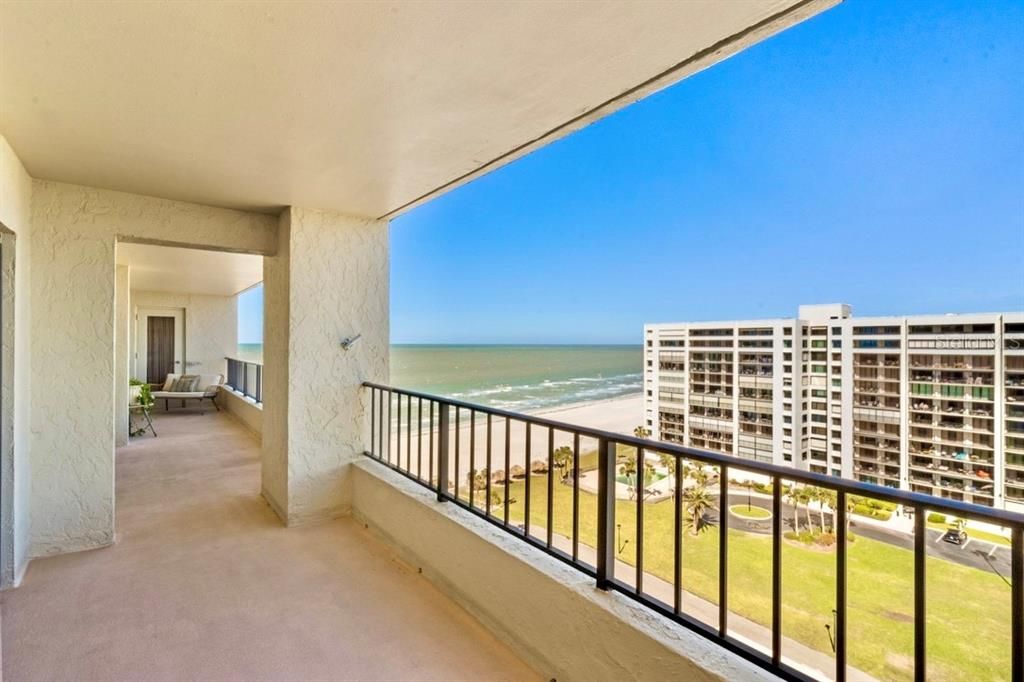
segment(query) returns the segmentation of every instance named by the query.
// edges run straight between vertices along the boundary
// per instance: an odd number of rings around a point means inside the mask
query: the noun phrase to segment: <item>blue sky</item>
[[[391,341],[399,343],[639,343],[644,322],[793,316],[799,303],[848,301],[856,315],[1024,310],[1024,3],[848,0],[844,4],[392,221]]]
[[[263,286],[260,284],[245,291],[238,296],[238,342],[242,344],[262,343],[263,331]]]

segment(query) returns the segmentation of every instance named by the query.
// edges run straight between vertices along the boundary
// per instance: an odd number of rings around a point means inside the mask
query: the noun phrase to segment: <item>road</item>
[[[940,558],[973,568],[997,573],[1009,580],[1011,568],[1011,548],[970,537],[970,529],[967,530],[969,540],[965,545],[959,546],[941,541],[942,531],[926,529],[928,535],[927,550],[929,556]],[[914,547],[914,536],[896,530],[858,521],[858,516],[851,516],[851,531],[857,535],[893,545],[912,551]],[[753,521],[732,515],[729,519],[730,527],[757,533],[771,534],[771,520]],[[783,501],[782,507],[783,531],[793,529],[793,506]],[[745,505],[749,502],[747,493],[731,491],[729,495],[729,506]],[[751,505],[771,512],[771,500],[754,495],[749,498]],[[810,509],[811,521],[816,527],[820,524],[820,512],[812,505]],[[799,517],[802,524],[806,523],[807,508],[800,508]],[[825,512],[825,526],[832,526],[832,516],[830,512]]]

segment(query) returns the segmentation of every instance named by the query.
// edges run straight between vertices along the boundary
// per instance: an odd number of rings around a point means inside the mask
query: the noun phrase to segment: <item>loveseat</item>
[[[157,400],[163,399],[165,403],[165,410],[169,410],[171,400],[180,400],[183,407],[186,400],[198,400],[202,406],[202,400],[210,400],[219,412],[220,408],[216,401],[217,395],[224,382],[224,378],[222,374],[196,375],[168,374],[162,389],[152,392],[153,398]],[[186,387],[182,386],[184,382],[192,385]],[[189,381],[189,377],[195,377],[195,380]],[[192,390],[183,390],[188,387]]]

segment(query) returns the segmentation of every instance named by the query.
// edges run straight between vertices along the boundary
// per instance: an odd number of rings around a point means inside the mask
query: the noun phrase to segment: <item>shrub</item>
[[[857,515],[864,516],[872,517],[872,512],[871,508],[865,505],[859,503],[854,505],[852,512]]]
[[[892,512],[896,509],[898,505],[894,503],[861,496],[850,496],[851,502],[856,506],[863,506],[871,509]]]
[[[784,538],[791,540],[798,540],[799,538],[798,534],[794,531],[785,531],[783,534]]]
[[[927,517],[927,521],[931,523],[942,524],[946,523],[946,516],[943,514],[935,512],[930,512]]]
[[[815,539],[816,543],[823,546],[833,546],[836,542],[836,536],[832,533],[825,532],[827,533],[819,533]]]
[[[814,533],[810,531],[805,530],[800,532],[798,537],[799,541],[805,544],[811,544],[815,540]]]

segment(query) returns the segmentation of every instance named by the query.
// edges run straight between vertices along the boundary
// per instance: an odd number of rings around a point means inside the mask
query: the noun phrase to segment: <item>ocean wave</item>
[[[578,386],[582,388],[593,384],[603,383],[612,386],[642,386],[642,373],[633,373],[603,377],[576,377],[571,379],[547,380],[535,383],[512,385],[503,384],[460,391],[449,393],[450,397],[461,399],[484,398],[491,396],[513,393],[524,393],[542,391],[554,389],[560,392],[564,389],[570,389]],[[567,393],[572,391],[563,391]]]
[[[555,383],[525,386],[521,390],[507,391],[483,401],[487,405],[503,409],[517,411],[541,409],[575,403],[614,398],[635,393],[643,389],[639,374],[636,379],[613,381],[602,379],[604,383],[586,382],[560,382],[556,387]],[[562,390],[544,390],[559,387]]]

